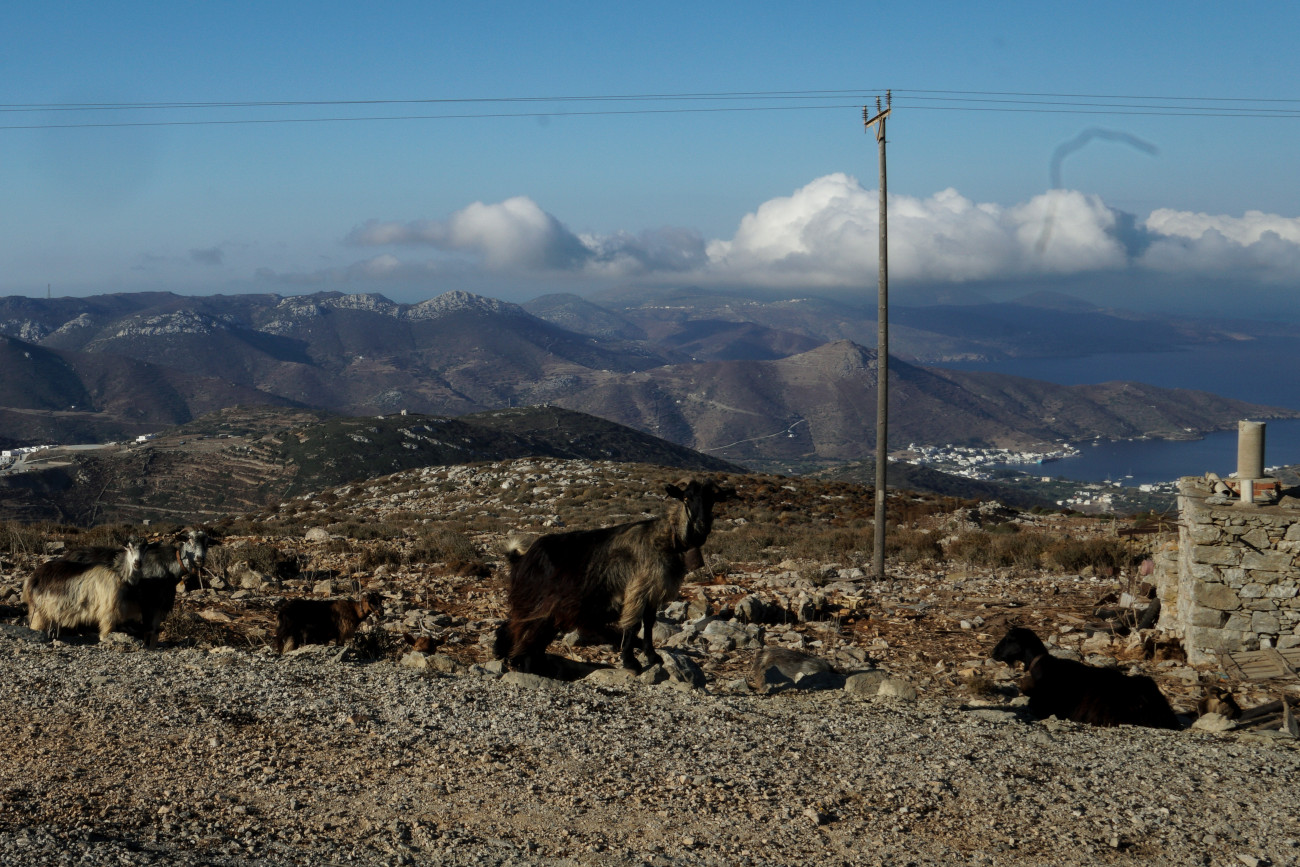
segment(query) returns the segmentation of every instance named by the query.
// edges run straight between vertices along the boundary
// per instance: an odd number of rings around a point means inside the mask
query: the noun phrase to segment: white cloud
[[[504,272],[551,271],[568,272],[588,272],[600,276],[620,277],[654,271],[681,271],[703,262],[703,241],[698,234],[684,229],[667,228],[634,235],[622,232],[609,236],[576,234],[526,196],[518,196],[493,205],[476,202],[441,221],[418,221],[407,224],[371,221],[351,231],[346,241],[360,245],[424,245],[448,252],[463,252],[477,255],[489,270]]]
[[[371,221],[355,228],[346,239],[354,245],[433,248],[440,255],[425,261],[405,261],[398,249],[352,265],[303,275],[262,273],[273,280],[339,283],[421,281],[476,274],[518,279],[687,280],[698,283],[782,287],[853,287],[874,284],[877,272],[878,190],[864,190],[855,178],[841,173],[819,177],[789,195],[770,199],[742,218],[733,237],[706,242],[696,231],[678,228],[608,234],[576,233],[529,198],[521,196],[490,204],[476,202],[442,219],[403,223]],[[889,200],[890,280],[934,285],[986,281],[1080,277],[1101,273],[1134,277],[1156,274],[1183,276],[1231,274],[1242,280],[1295,281],[1300,269],[1300,219],[1250,212],[1238,218],[1161,209],[1144,220],[1108,207],[1099,197],[1069,190],[1052,190],[1015,205],[975,202],[948,188],[925,198],[893,194]]]
[[[1198,240],[1210,232],[1216,232],[1224,238],[1241,246],[1247,246],[1260,242],[1270,232],[1282,240],[1300,245],[1300,218],[1288,218],[1256,211],[1248,211],[1241,217],[1235,217],[1162,209],[1158,209],[1150,214],[1145,223],[1147,229],[1157,234]]]
[[[703,263],[703,238],[687,229],[661,229],[635,235],[621,232],[613,235],[577,235],[527,196],[516,196],[496,204],[474,203],[443,220],[422,220],[408,223],[371,221],[351,231],[346,242],[368,246],[398,246],[402,244],[420,244],[449,252],[466,252],[479,256],[486,268],[498,272],[584,272],[603,277],[621,277],[664,270],[673,273]]]
[[[1161,209],[1152,213],[1144,223],[1151,237],[1151,244],[1141,255],[1136,264],[1145,269],[1174,275],[1230,277],[1236,286],[1244,279],[1273,284],[1295,283],[1300,275],[1300,218],[1288,218],[1252,210],[1238,217]]]
[[[557,220],[527,197],[515,197],[496,204],[473,203],[444,221],[418,221],[406,224],[372,221],[352,231],[347,238],[348,242],[361,245],[426,245],[449,251],[467,251],[481,255],[485,264],[495,270],[566,269],[587,254],[582,242]]]
[[[889,262],[891,279],[937,282],[955,282],[1115,268],[1124,264],[1124,249],[1114,235],[1115,216],[1099,199],[1071,191],[1052,191],[1016,207],[974,203],[950,188],[925,199],[897,195],[889,197]],[[712,242],[708,248],[711,271],[720,276],[777,284],[858,285],[875,281],[878,245],[878,192],[863,190],[853,177],[834,173],[815,180],[788,197],[772,199],[744,217],[733,240]]]

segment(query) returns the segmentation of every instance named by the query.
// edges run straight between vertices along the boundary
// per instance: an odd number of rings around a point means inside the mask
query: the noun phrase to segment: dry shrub
[[[767,550],[782,542],[785,534],[774,531],[772,527],[756,524],[746,524],[726,530],[714,527],[704,548],[711,556],[730,561],[749,562],[765,561],[769,558]]]
[[[391,545],[381,544],[366,549],[362,552],[357,566],[364,571],[371,571],[381,566],[393,566],[402,565],[403,557],[400,551]]]
[[[273,545],[266,543],[252,543],[242,546],[220,546],[209,549],[208,568],[225,577],[237,562],[246,562],[251,569],[280,580],[292,578],[299,574],[300,566],[297,555],[283,552]]]
[[[0,523],[0,552],[14,554],[35,554],[44,552],[48,529],[37,525],[29,525],[11,521]]]
[[[949,560],[971,566],[996,567],[1015,567],[1028,568],[1038,566],[1043,553],[1051,542],[1050,538],[1038,533],[1004,532],[993,534],[982,530],[962,533],[945,549]]]
[[[77,547],[106,546],[115,547],[123,544],[133,536],[138,537],[144,535],[141,527],[125,524],[105,524],[92,527],[84,531],[77,539]]]
[[[1056,539],[1046,550],[1044,559],[1049,564],[1065,571],[1080,571],[1089,568],[1099,571],[1108,571],[1120,569],[1129,564],[1130,554],[1125,542],[1117,539],[1103,538],[1081,539],[1069,537]]]
[[[870,526],[861,527],[801,528],[792,535],[791,542],[788,549],[792,556],[825,560],[829,559],[840,560],[856,555],[869,558],[874,550],[874,528]]]
[[[215,529],[223,536],[251,536],[266,535],[276,530],[263,521],[245,518],[227,519],[219,521]]]
[[[1109,538],[1083,538],[1038,532],[1003,529],[1015,525],[998,525],[993,532],[980,530],[960,534],[946,549],[947,559],[970,566],[1034,568],[1044,567],[1067,571],[1080,571],[1089,568],[1100,571],[1120,569],[1127,565],[1130,556],[1123,541]]]
[[[356,632],[349,643],[356,655],[369,659],[397,659],[404,655],[409,649],[403,638],[398,634],[382,629],[375,628]]]
[[[481,558],[481,552],[471,539],[462,532],[447,526],[432,525],[421,528],[417,533],[410,556],[412,562],[436,562],[473,561]]]
[[[447,562],[447,570],[452,574],[463,577],[480,578],[486,578],[491,576],[492,572],[491,566],[482,560],[477,559],[468,561],[452,560]]]
[[[354,554],[361,550],[361,546],[352,540],[347,538],[331,538],[323,545],[325,553],[338,554]]]
[[[944,551],[937,538],[934,534],[918,530],[898,530],[888,534],[886,540],[886,556],[908,563],[937,562],[944,560]]]
[[[998,691],[996,683],[982,672],[977,672],[963,678],[963,686],[970,695],[976,697],[988,697],[993,695]]]
[[[227,624],[212,622],[204,619],[194,612],[177,606],[165,619],[160,629],[161,635],[166,641],[189,647],[244,646],[248,642]]]
[[[396,538],[403,538],[405,534],[400,526],[386,521],[359,521],[351,519],[327,525],[326,529],[332,534],[342,536],[361,541],[374,540],[384,540]]]

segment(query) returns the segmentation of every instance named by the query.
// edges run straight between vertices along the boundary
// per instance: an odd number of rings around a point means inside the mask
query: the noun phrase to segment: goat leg
[[[656,620],[656,609],[648,606],[642,617],[642,648],[648,665],[662,665],[662,658],[655,649],[653,641],[653,633]]]
[[[624,630],[621,645],[621,661],[622,667],[640,675],[643,668],[635,655],[634,647],[636,640],[637,628]]]

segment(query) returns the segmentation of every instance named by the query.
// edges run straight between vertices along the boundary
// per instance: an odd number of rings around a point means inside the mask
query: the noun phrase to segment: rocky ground
[[[1153,674],[1189,724],[1205,684],[1230,685],[1245,708],[1281,697],[1290,683],[1232,684],[1221,670],[1188,667],[1173,651],[1152,656],[1141,635],[1117,638],[1099,625],[1098,602],[1133,588],[1131,578],[1047,568],[988,568],[900,555],[882,584],[864,576],[862,554],[843,542],[870,501],[860,488],[737,476],[743,500],[720,511],[707,569],[695,572],[656,630],[668,664],[635,678],[610,668],[610,647],[554,647],[595,671],[574,683],[501,672],[485,645],[503,612],[498,551],[507,531],[589,526],[658,512],[657,475],[650,470],[584,463],[516,462],[418,471],[320,493],[228,527],[203,585],[183,594],[156,651],[123,634],[104,644],[76,635],[54,643],[25,629],[16,588],[47,551],[0,555],[0,732],[5,755],[0,785],[0,863],[29,864],[696,864],[1288,864],[1300,861],[1294,782],[1300,767],[1298,741],[1274,730],[1104,730],[1026,716],[1008,668],[987,658],[1008,624],[1032,626],[1064,654]],[[309,647],[279,658],[266,646],[276,604],[288,596],[351,595],[360,589],[384,594],[385,611],[347,647]],[[995,507],[899,505],[904,523],[948,540],[973,525],[1064,520],[1000,514]],[[832,663],[836,673],[791,682],[753,675],[756,658],[783,647]],[[836,531],[829,542],[805,531],[819,522]],[[1094,521],[1057,532],[1108,532]],[[77,541],[50,535],[49,553]]]

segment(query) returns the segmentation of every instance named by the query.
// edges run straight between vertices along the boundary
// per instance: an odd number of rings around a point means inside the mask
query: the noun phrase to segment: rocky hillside
[[[446,864],[971,864],[1290,863],[1300,840],[1300,820],[1279,795],[1300,770],[1300,748],[1272,722],[1173,731],[1093,728],[1027,716],[1010,670],[988,656],[1009,624],[1031,626],[1062,654],[1152,674],[1189,723],[1204,684],[1229,685],[1248,709],[1277,697],[1284,684],[1232,683],[1221,670],[1188,666],[1174,646],[1116,632],[1120,593],[1131,590],[1135,550],[1124,550],[1112,576],[1114,541],[1103,523],[906,495],[890,499],[894,538],[886,581],[867,580],[872,498],[861,486],[755,475],[727,476],[742,498],[720,508],[705,560],[655,627],[667,664],[634,677],[613,669],[614,649],[557,642],[552,649],[570,659],[571,683],[502,671],[486,650],[504,609],[500,549],[506,533],[592,526],[654,514],[664,507],[660,486],[679,470],[596,462],[531,459],[473,466],[431,467],[312,492],[226,525],[203,584],[183,593],[155,651],[122,634],[105,646],[72,635],[53,645],[22,628],[17,585],[42,555],[105,536],[10,527],[0,559],[0,727],[10,748],[0,789],[0,861],[54,863],[73,850],[87,864],[441,863]],[[310,647],[279,658],[266,647],[276,607],[284,598],[352,595],[382,593],[385,608],[346,649]],[[777,649],[821,672],[788,677],[773,662]]]

